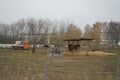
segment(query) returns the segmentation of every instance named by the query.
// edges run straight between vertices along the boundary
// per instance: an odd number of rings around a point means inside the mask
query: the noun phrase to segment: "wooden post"
[[[117,59],[117,64],[116,67],[117,65],[116,70],[116,80],[120,80],[120,56],[118,56]]]
[[[48,70],[49,58],[49,48],[45,48],[47,49],[46,57],[45,61],[46,59],[45,64],[45,80],[49,80],[48,77]]]

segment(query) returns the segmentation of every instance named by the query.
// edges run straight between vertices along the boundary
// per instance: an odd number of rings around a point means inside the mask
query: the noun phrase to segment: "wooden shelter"
[[[62,41],[67,41],[68,47],[68,51],[78,50],[79,48],[83,49],[82,48],[81,44],[78,43],[81,43],[81,41],[88,41],[89,42],[88,47],[90,45],[90,41],[94,40],[93,39],[87,38],[80,38],[78,39],[65,39]]]

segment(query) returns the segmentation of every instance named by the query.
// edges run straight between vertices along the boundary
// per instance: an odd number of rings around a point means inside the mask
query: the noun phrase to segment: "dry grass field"
[[[116,53],[112,53],[100,51],[80,51],[70,52],[66,51],[68,52],[64,52],[64,55],[68,56],[72,55],[70,56],[75,55],[73,56],[83,55],[95,55],[98,56],[96,55],[101,56],[112,56],[113,55],[114,56],[118,54]]]
[[[51,80],[115,80],[116,78],[116,55],[96,55],[92,54],[90,55],[66,55],[59,57],[49,57],[48,72],[48,79]],[[46,76],[45,75],[45,64],[46,59],[45,55],[47,51],[44,49],[37,49],[35,54],[33,54],[32,55],[31,50],[20,50],[4,49],[0,49],[0,80],[44,80]],[[102,53],[106,53],[108,52],[104,52]],[[99,54],[101,53],[96,53]]]

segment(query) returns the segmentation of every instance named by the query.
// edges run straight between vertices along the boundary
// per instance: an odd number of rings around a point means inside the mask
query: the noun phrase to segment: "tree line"
[[[25,19],[21,19],[16,22],[9,24],[4,23],[0,23],[0,44],[11,44],[15,43],[15,41],[19,40],[23,41],[25,36],[29,36],[31,38],[30,36],[32,36],[32,39],[30,39],[30,43],[35,44],[46,44],[46,42],[49,36],[50,43],[57,46],[62,46],[63,44],[63,39],[68,39],[84,37],[85,38],[90,38],[94,39],[94,43],[96,44],[100,44],[102,41],[106,41],[110,44],[114,44],[118,45],[118,42],[120,42],[120,22],[111,21],[109,22],[96,22],[92,25],[87,24],[84,28],[84,31],[81,30],[80,26],[77,25],[72,22],[66,21],[52,21],[48,19],[39,19],[37,20],[33,18],[29,18]],[[40,38],[33,37],[33,36],[38,35],[36,36]]]

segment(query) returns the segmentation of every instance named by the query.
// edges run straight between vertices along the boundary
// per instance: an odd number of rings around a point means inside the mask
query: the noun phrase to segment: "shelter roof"
[[[80,38],[76,39],[65,39],[62,41],[92,41],[94,39],[88,38]]]

